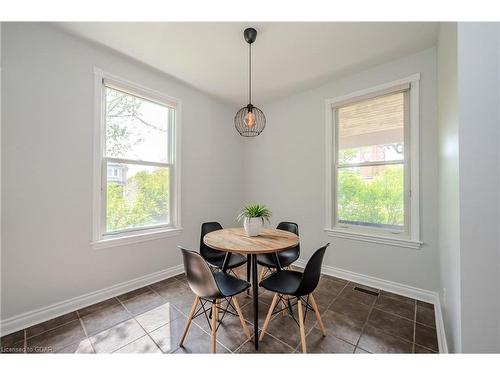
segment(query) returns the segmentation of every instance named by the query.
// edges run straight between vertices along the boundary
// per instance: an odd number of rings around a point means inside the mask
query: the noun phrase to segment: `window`
[[[178,198],[179,186],[178,120],[179,102],[157,92],[138,86],[96,70],[96,109],[99,120],[96,129],[96,150],[100,150],[96,156],[96,185],[94,223],[94,243],[99,247],[107,247],[112,240],[122,239],[117,244],[131,242],[122,240],[131,237],[133,242],[153,238],[178,231],[180,226],[180,199]]]
[[[400,81],[340,98],[327,101],[327,111],[328,167],[329,173],[327,187],[327,223],[326,230],[334,236],[417,248],[420,244],[419,237],[418,197],[418,161],[418,77],[413,79]]]

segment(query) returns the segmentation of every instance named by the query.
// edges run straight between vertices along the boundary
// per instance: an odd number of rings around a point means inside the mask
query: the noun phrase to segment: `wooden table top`
[[[286,231],[275,229],[264,229],[260,235],[255,237],[251,237],[247,236],[243,228],[230,228],[214,231],[209,233],[204,236],[203,240],[206,245],[214,249],[227,252],[233,252],[247,254],[257,254],[272,253],[294,247],[299,244],[299,237],[293,233]]]

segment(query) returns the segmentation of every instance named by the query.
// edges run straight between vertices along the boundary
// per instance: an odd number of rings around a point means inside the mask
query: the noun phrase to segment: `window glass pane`
[[[169,112],[174,110],[133,95],[106,87],[106,145],[105,156],[135,160],[141,160],[159,162],[169,162]]]
[[[401,92],[358,102],[338,109],[338,125],[339,132],[338,137],[339,147],[338,164],[347,164],[367,162],[404,160],[404,93]]]
[[[338,217],[339,223],[380,227],[398,230],[402,230],[404,225],[404,171],[402,163],[395,165],[371,166],[338,168]]]
[[[108,232],[140,227],[160,225],[169,223],[169,168],[116,163],[108,162],[108,172],[111,168],[120,172],[116,175],[107,173],[107,197],[106,230]]]

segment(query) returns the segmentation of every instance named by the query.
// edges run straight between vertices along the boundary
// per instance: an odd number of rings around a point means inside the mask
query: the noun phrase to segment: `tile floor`
[[[1,338],[1,353],[208,353],[210,349],[209,326],[204,316],[196,318],[190,329],[184,347],[178,347],[178,340],[194,297],[186,282],[184,275],[180,275],[130,292],[8,335]],[[433,353],[438,352],[438,348],[433,305],[391,293],[378,290],[336,278],[323,275],[315,294],[327,333],[326,337],[322,336],[313,314],[309,312],[306,318],[307,348],[309,353]],[[270,323],[265,337],[260,346],[259,353],[297,353],[301,352],[299,330],[290,316],[277,314]],[[253,342],[244,337],[238,318],[226,315],[217,333],[218,353],[255,353]],[[245,318],[252,333],[253,310],[250,297],[242,294],[239,299]],[[259,317],[262,325],[272,298],[271,293],[261,289]],[[357,290],[357,286],[376,293],[371,294]]]

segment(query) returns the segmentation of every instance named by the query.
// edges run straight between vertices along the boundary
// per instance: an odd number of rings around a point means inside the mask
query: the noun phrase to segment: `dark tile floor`
[[[191,327],[183,348],[178,347],[178,340],[194,297],[183,275],[179,275],[133,291],[8,335],[1,338],[2,353],[208,353],[210,349],[210,328],[204,316],[197,317]],[[391,293],[378,290],[336,278],[323,275],[315,294],[327,333],[326,337],[322,337],[313,313],[309,313],[306,318],[307,350],[311,353],[436,353],[438,348],[433,305]],[[299,328],[289,315],[277,314],[272,320],[259,349],[260,353],[297,353],[301,352]],[[239,320],[232,316],[226,316],[217,333],[218,353],[255,353],[253,342],[245,338]],[[253,310],[250,297],[242,295],[239,299],[245,318],[252,333]],[[260,305],[259,317],[262,325],[272,298],[272,293],[262,290],[259,297]],[[359,291],[356,286],[375,293]]]

